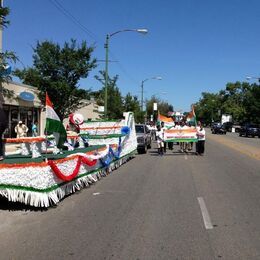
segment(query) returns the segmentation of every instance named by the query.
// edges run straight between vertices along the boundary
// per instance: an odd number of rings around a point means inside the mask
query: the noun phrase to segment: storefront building
[[[38,97],[38,92],[37,88],[27,85],[19,83],[13,82],[8,83],[4,83],[3,86],[6,90],[7,89],[13,93],[11,98],[4,97],[4,110],[8,119],[8,127],[4,133],[4,137],[9,138],[15,138],[16,136],[14,129],[20,120],[28,127],[28,132],[27,136],[32,136],[32,130],[31,130],[33,122],[37,122],[38,126],[38,135],[44,135],[44,130],[46,122],[45,104],[42,104]],[[84,116],[85,120],[90,119],[99,119],[102,114],[98,110],[98,106],[93,98],[89,100],[84,100],[85,105],[81,108],[72,112],[81,114]],[[65,128],[68,123],[68,117],[63,122]],[[55,102],[55,100],[52,101]]]
[[[32,124],[37,121],[38,125],[39,133],[41,136],[42,132],[42,127],[41,123],[42,119],[42,110],[43,106],[40,101],[37,94],[38,90],[34,87],[28,85],[12,82],[7,83],[9,84],[5,83],[2,86],[12,92],[12,97],[8,98],[4,96],[4,110],[6,114],[8,121],[8,127],[5,132],[4,136],[7,138],[12,138],[16,137],[14,129],[18,122],[21,121],[28,127],[28,136],[31,136],[32,131],[31,130]]]

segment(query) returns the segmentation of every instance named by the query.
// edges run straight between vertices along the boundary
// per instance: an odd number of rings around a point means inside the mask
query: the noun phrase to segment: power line
[[[92,32],[77,19],[66,9],[65,9],[63,5],[56,0],[49,0],[56,8],[72,22],[76,25],[87,34],[96,41],[99,42],[103,42],[99,37]],[[139,84],[139,82],[130,75],[119,61],[116,64],[127,77],[135,84]],[[109,52],[111,56],[114,60],[117,60],[114,54],[110,51]]]
[[[49,0],[57,9],[71,21],[87,34],[96,41],[98,38],[98,36],[97,36],[92,32],[77,19],[66,9],[63,6],[63,5],[56,0]]]

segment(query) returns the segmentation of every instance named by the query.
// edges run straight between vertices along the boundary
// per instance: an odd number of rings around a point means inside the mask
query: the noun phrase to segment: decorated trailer
[[[119,167],[133,157],[137,147],[134,118],[132,112],[124,113],[124,119],[117,121],[108,121],[86,122],[80,126],[80,131],[78,135],[68,136],[68,151],[60,150],[57,153],[57,147],[47,152],[46,144],[50,141],[44,137],[30,138],[28,137],[23,140],[19,140],[21,147],[19,154],[15,153],[6,156],[5,160],[0,163],[0,195],[13,202],[19,202],[36,207],[48,207],[56,204],[67,195],[88,186],[97,181]],[[15,140],[5,139],[6,143],[14,142]],[[75,143],[80,144],[75,147]]]

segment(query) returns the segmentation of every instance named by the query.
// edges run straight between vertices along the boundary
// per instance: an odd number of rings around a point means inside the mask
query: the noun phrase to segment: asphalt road
[[[256,157],[249,153],[243,153],[244,145],[250,146],[250,143],[243,144],[233,139],[232,135],[222,136],[208,134],[206,145],[206,153],[203,157],[192,154],[181,154],[177,152],[177,145],[163,157],[158,156],[155,149],[149,150],[147,154],[140,155],[94,185],[66,198],[54,208],[44,211],[33,211],[17,206],[8,205],[1,201],[0,216],[0,259],[150,259],[260,259],[260,160]],[[260,149],[254,142],[253,149],[260,153]],[[238,145],[226,145],[230,142]],[[258,138],[253,140],[259,144]]]
[[[253,147],[255,147],[260,148],[260,138],[256,137],[244,137],[246,136],[241,137],[240,138],[239,133],[233,133],[227,132],[226,135],[222,135],[222,137],[227,139],[229,140],[233,140],[242,145],[244,144],[249,145]],[[211,130],[207,129],[207,133],[210,133],[210,131]]]

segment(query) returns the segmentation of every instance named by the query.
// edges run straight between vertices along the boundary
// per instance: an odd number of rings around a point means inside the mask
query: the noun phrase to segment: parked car
[[[222,125],[222,126],[226,131],[227,132],[232,132],[233,123],[231,122],[224,122]]]
[[[212,122],[210,126],[211,130],[212,131],[215,126],[221,124],[220,122],[213,122],[213,124]]]
[[[247,136],[245,137],[251,136],[253,137],[258,136],[260,139],[260,129],[258,125],[250,123],[246,123],[248,124],[244,124],[241,128],[239,134],[239,136]]]
[[[236,123],[234,123],[232,127],[233,128],[235,129],[235,132],[240,132],[241,126],[240,124]]]
[[[213,134],[226,134],[226,130],[225,129],[221,123],[214,123],[211,128],[212,135]]]
[[[150,131],[146,125],[144,124],[136,124],[135,127],[137,138],[137,149],[138,153],[146,153],[148,148],[149,150],[151,147],[152,140]]]

